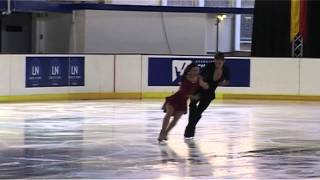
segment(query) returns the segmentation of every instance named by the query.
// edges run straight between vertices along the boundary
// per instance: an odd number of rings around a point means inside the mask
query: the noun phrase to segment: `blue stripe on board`
[[[60,12],[69,13],[73,10],[107,10],[130,11],[138,11],[161,12],[170,12],[193,13],[219,13],[240,14],[253,14],[253,8],[228,8],[206,7],[187,7],[165,6],[155,6],[133,5],[112,5],[108,4],[88,3],[61,3],[42,1],[21,1],[15,0],[13,4],[13,11],[18,12],[24,12],[43,11]]]
[[[142,11],[163,12],[172,12],[203,13],[221,13],[240,14],[252,14],[253,12],[253,8],[226,8],[206,7],[186,7],[166,6],[152,6],[132,5],[117,5],[97,4],[87,4],[83,3],[85,4],[73,4],[74,9],[82,9],[103,10],[112,10],[133,11]]]
[[[7,6],[7,2],[5,1],[0,1],[0,9],[1,11],[5,11]]]
[[[71,13],[72,11],[72,10],[68,4],[58,3],[49,2],[43,1],[14,1],[12,11],[17,12],[26,12],[43,11],[56,12]]]

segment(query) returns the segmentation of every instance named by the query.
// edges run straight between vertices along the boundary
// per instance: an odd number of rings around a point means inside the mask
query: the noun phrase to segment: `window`
[[[233,7],[234,3],[233,4],[233,0],[204,0],[204,6],[207,7]]]
[[[244,50],[248,51],[251,50],[252,31],[253,23],[253,14],[242,14],[244,15],[239,15],[241,16],[240,21],[240,27],[236,27],[236,28],[240,28],[240,49],[238,50]],[[241,2],[241,8],[253,8],[254,6],[254,0],[240,0]]]
[[[190,6],[190,7],[194,6],[198,6],[198,1],[196,0],[167,0],[167,6]]]

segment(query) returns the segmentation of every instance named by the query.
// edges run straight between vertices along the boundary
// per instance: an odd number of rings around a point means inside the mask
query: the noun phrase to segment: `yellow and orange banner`
[[[303,38],[304,39],[306,39],[307,31],[306,32],[307,28],[307,0],[291,0],[291,18],[290,37],[290,41],[293,41],[296,36],[297,36],[299,32]]]

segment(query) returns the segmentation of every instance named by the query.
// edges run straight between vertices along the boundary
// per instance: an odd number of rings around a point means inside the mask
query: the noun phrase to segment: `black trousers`
[[[202,114],[205,110],[210,104],[211,102],[215,97],[213,96],[214,97],[207,95],[200,95],[200,99],[196,100],[191,100],[190,104],[189,105],[189,119],[188,124],[186,127],[184,135],[186,137],[194,137],[195,133],[195,129],[197,124],[201,118]]]

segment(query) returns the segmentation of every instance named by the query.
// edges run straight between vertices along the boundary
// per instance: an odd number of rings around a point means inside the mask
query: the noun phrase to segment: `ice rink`
[[[163,145],[156,142],[164,114],[161,110],[162,100],[106,100],[104,101],[70,101],[19,103],[2,103],[0,107],[0,178],[50,178],[123,179],[139,179],[143,178],[162,179],[189,179],[210,178],[227,179],[234,178],[238,179],[285,178],[291,179],[302,178],[320,178],[320,102],[284,101],[263,101],[233,100],[215,101],[204,113],[197,127],[196,139],[187,141],[183,140],[183,132],[188,120],[185,114],[170,135],[167,143]]]

